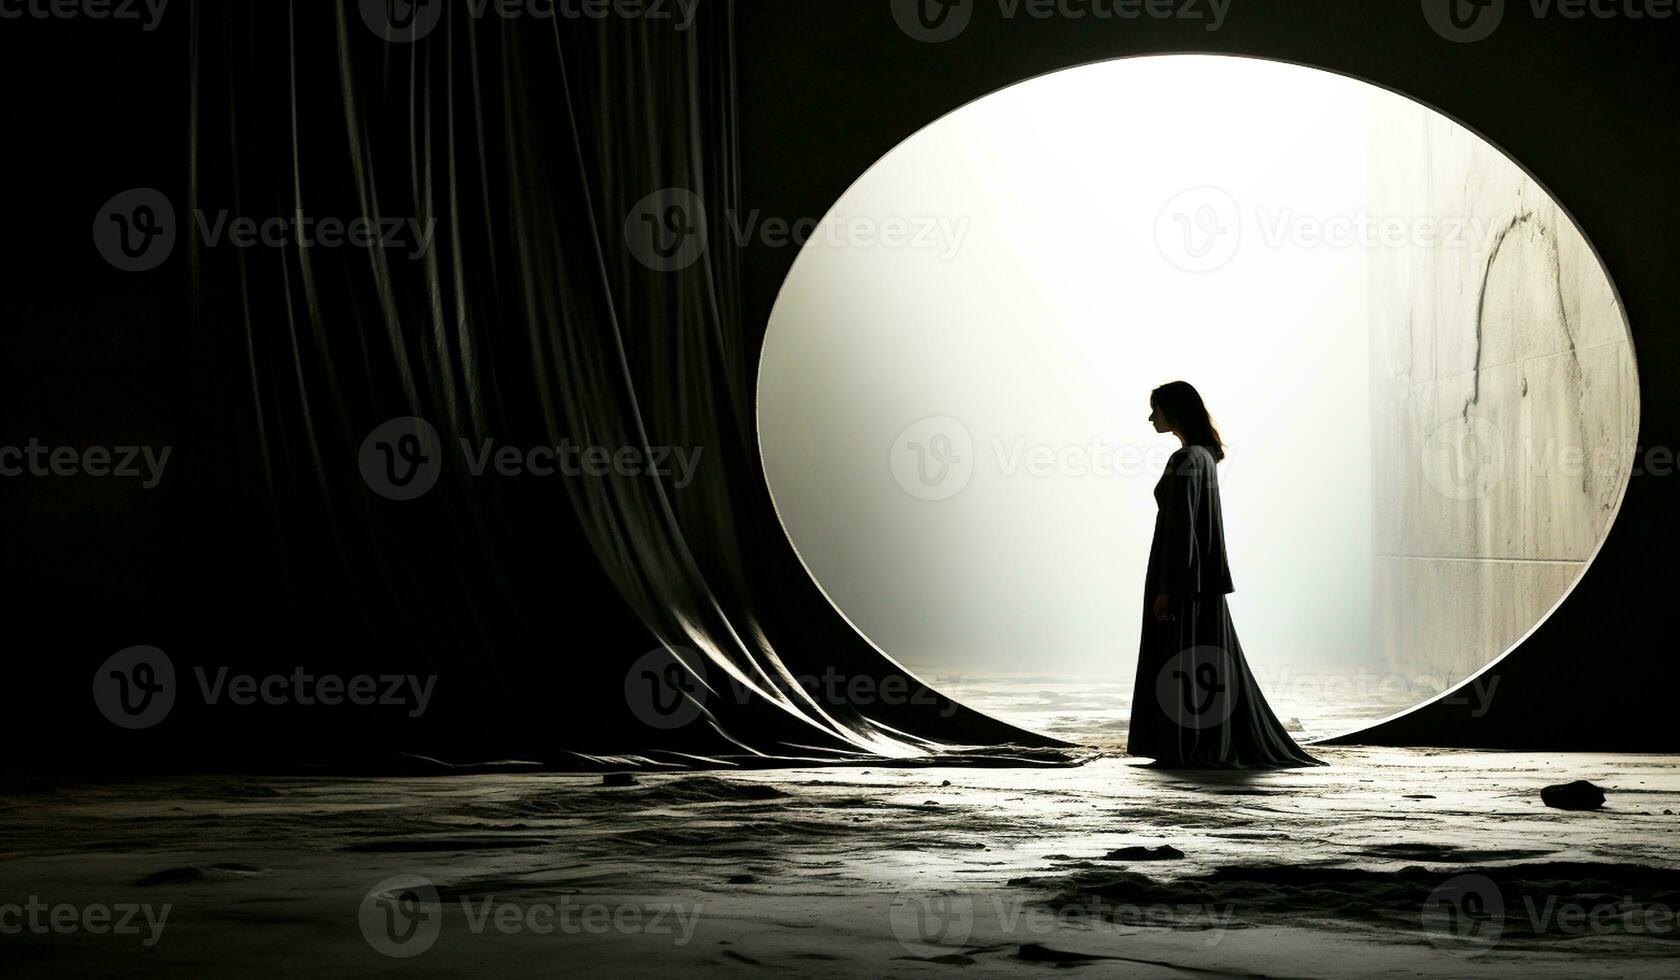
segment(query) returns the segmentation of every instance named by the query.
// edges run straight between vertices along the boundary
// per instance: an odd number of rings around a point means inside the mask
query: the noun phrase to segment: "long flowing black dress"
[[[1246,662],[1231,620],[1226,595],[1233,591],[1226,555],[1215,460],[1207,448],[1195,444],[1175,451],[1154,491],[1158,510],[1145,585],[1144,612],[1128,742],[1130,755],[1148,757],[1162,768],[1276,768],[1323,764],[1300,748],[1274,716]],[[1174,619],[1162,622],[1152,613],[1156,595],[1168,594]]]

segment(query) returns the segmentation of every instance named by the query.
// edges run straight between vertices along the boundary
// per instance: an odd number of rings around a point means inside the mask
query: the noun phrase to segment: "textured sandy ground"
[[[839,769],[641,776],[633,787],[603,787],[599,776],[493,775],[415,779],[189,778],[94,786],[36,786],[6,795],[0,829],[0,945],[8,962],[27,973],[226,975],[432,973],[446,975],[700,976],[755,972],[861,977],[1042,974],[1070,953],[1096,957],[1074,968],[1101,976],[1674,976],[1680,886],[1680,769],[1673,758],[1325,748],[1328,769],[1198,778],[1151,771],[1112,757],[1071,769]],[[1577,814],[1542,807],[1538,787],[1581,776],[1612,789],[1606,810]],[[1185,855],[1148,861],[1112,851],[1168,844]],[[109,933],[131,907],[130,933]]]

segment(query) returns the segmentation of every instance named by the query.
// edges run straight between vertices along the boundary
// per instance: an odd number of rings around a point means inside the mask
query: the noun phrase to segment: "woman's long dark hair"
[[[1167,422],[1181,434],[1186,445],[1200,445],[1206,447],[1217,461],[1223,459],[1225,454],[1222,440],[1207,411],[1200,395],[1192,385],[1184,381],[1172,381],[1153,390],[1149,399],[1155,410],[1163,414]]]

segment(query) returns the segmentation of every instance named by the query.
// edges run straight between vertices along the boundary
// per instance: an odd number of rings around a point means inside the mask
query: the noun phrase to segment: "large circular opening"
[[[1277,713],[1307,738],[1346,730],[1436,696],[1506,653],[1564,598],[1602,542],[1627,484],[1639,397],[1629,334],[1609,279],[1574,222],[1522,168],[1466,128],[1416,102],[1360,81],[1301,66],[1222,56],[1161,56],[1092,64],[1023,82],[958,109],[905,141],[861,176],[807,237],[770,319],[759,378],[759,432],[771,494],[797,552],[832,602],[876,645],[962,701],[1046,732],[1100,742],[1122,736],[1143,608],[1142,581],[1156,507],[1150,491],[1176,441],[1147,424],[1149,390],[1177,378],[1198,386],[1230,449],[1220,475],[1235,590],[1229,603],[1251,665]]]

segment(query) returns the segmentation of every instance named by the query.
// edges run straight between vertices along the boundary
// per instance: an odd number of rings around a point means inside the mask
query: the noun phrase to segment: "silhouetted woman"
[[[1233,589],[1225,550],[1216,463],[1224,457],[1223,445],[1195,388],[1176,380],[1152,391],[1150,420],[1158,432],[1173,432],[1184,445],[1173,453],[1154,491],[1158,509],[1145,584],[1145,604],[1127,752],[1152,759],[1161,768],[1272,768],[1323,764],[1303,751],[1286,732],[1268,706],[1244,658],[1230,616],[1226,597]]]

